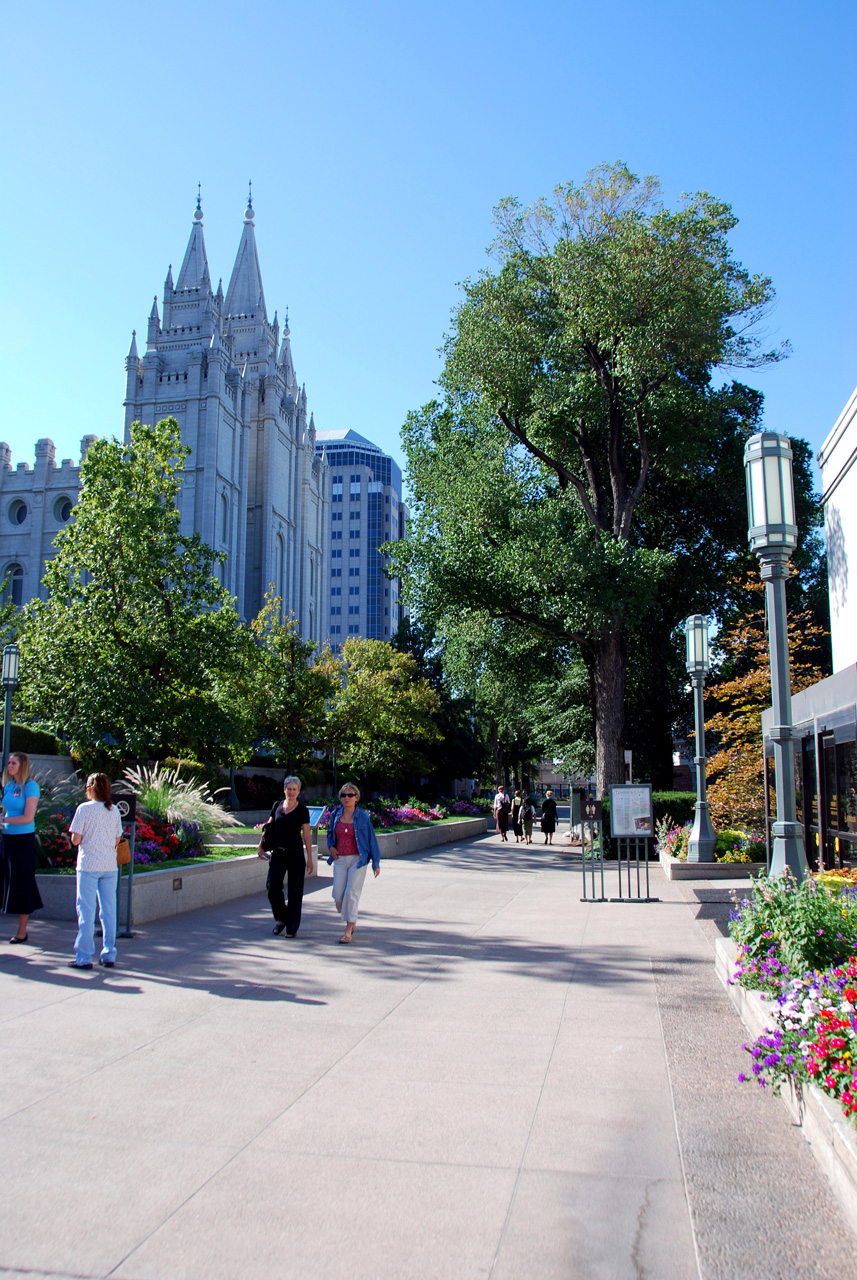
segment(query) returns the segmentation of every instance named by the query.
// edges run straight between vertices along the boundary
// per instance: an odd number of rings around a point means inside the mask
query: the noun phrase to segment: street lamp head
[[[708,633],[708,619],[699,614],[688,617],[685,623],[686,643],[686,668],[689,675],[694,676],[705,676],[709,670]]]
[[[2,684],[4,689],[13,690],[17,688],[19,683],[19,668],[20,656],[18,644],[12,643],[4,646],[2,661]]]
[[[748,505],[749,540],[752,550],[758,555],[772,551],[784,552],[789,556],[797,543],[792,467],[793,454],[788,436],[770,432],[762,432],[751,436],[745,447],[744,458]]]

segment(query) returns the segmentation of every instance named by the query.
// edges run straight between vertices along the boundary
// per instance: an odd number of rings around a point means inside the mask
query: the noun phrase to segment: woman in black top
[[[548,788],[543,802],[542,809],[541,829],[545,836],[544,844],[552,844],[553,835],[556,829],[557,821],[557,804],[552,794],[552,790]]]
[[[298,777],[290,776],[284,779],[284,801],[276,803],[271,812],[273,823],[273,837],[267,881],[268,898],[276,921],[273,931],[274,935],[279,935],[285,931],[288,938],[296,937],[300,922],[305,875],[313,873],[312,836],[308,809],[300,799],[301,782]],[[260,840],[258,852],[260,857],[267,857]],[[287,878],[287,900],[282,889]]]

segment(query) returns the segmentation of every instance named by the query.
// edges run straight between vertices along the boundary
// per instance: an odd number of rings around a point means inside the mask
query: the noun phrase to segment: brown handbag
[[[116,851],[117,866],[120,867],[129,864],[131,860],[131,851],[129,841],[124,837],[117,842]]]

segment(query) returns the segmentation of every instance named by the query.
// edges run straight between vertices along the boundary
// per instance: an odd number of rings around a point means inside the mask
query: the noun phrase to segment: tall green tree
[[[219,585],[212,570],[221,557],[194,534],[181,534],[177,501],[183,465],[190,451],[182,446],[177,421],[169,418],[152,427],[133,424],[128,444],[103,438],[92,445],[81,468],[82,491],[72,521],[56,538],[57,555],[48,563],[44,580],[48,598],[34,600],[24,611],[21,697],[30,719],[63,737],[73,753],[89,761],[179,755],[217,761],[230,759],[232,738],[245,738],[245,727],[216,688],[233,671],[244,640],[234,601]]]
[[[412,592],[431,609],[441,592],[575,646],[586,667],[594,712],[596,768],[599,790],[623,778],[627,645],[676,560],[672,546],[646,536],[643,506],[654,476],[677,486],[688,479],[685,460],[695,437],[723,420],[723,394],[712,387],[712,373],[721,366],[756,366],[782,358],[786,348],[764,351],[752,331],[775,297],[768,278],[750,275],[734,258],[727,239],[737,220],[728,205],[702,193],[686,198],[677,211],[663,207],[656,179],[639,180],[622,164],[597,168],[580,187],[569,183],[527,209],[511,198],[496,209],[498,269],[467,282],[445,349],[444,402],[412,415],[403,433],[415,498],[415,541],[401,561]],[[477,454],[488,492],[479,493],[479,473],[463,456]],[[475,512],[467,519],[468,495],[475,500]]]
[[[292,615],[283,617],[282,601],[271,588],[266,595],[263,607],[250,625],[250,641],[246,647],[242,666],[237,678],[230,680],[228,690],[249,722],[251,735],[257,747],[281,760],[291,773],[309,765],[323,736],[328,704],[338,683],[339,665],[327,645],[319,650],[314,642],[302,640],[298,620]]]
[[[344,642],[339,655],[340,677],[329,704],[325,733],[325,745],[338,761],[356,774],[367,776],[372,783],[402,775],[425,774],[430,771],[430,763],[423,752],[425,745],[437,742],[440,736],[435,721],[439,706],[437,696],[426,678],[420,675],[414,658],[383,641],[350,637]]]

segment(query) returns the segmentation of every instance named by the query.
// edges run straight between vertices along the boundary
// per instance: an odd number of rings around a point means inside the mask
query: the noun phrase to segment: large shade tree
[[[765,350],[754,330],[775,296],[769,279],[749,274],[734,258],[727,237],[737,221],[729,206],[703,193],[685,198],[678,210],[664,208],[655,179],[640,180],[620,164],[596,169],[580,187],[569,183],[527,209],[511,198],[496,209],[498,268],[467,282],[445,348],[444,401],[411,416],[403,433],[415,497],[414,538],[398,560],[415,602],[434,618],[463,603],[573,645],[586,667],[594,716],[596,772],[600,791],[623,778],[627,644],[676,563],[671,541],[648,535],[641,515],[653,478],[678,490],[716,463],[718,431],[731,414],[741,439],[754,428],[757,411],[737,387],[715,388],[711,377],[721,366],[757,366],[783,357],[784,348]]]

